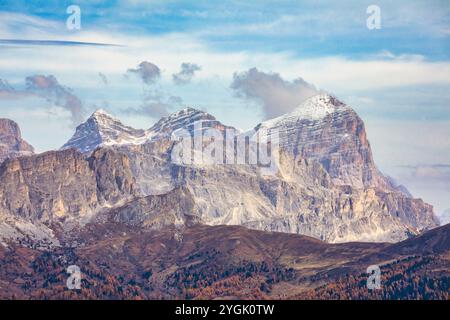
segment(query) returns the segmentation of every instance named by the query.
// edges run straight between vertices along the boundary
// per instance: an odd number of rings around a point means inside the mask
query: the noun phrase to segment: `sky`
[[[353,107],[364,120],[376,163],[381,170],[406,186],[413,195],[433,204],[438,215],[450,206],[450,1],[261,1],[215,1],[127,0],[105,1],[0,0],[0,117],[10,118],[19,123],[24,137],[40,152],[60,148],[71,136],[76,126],[98,108],[103,108],[136,128],[148,128],[162,116],[187,106],[205,110],[227,124],[244,129],[251,128],[261,121],[289,111],[314,91],[327,91]],[[380,10],[380,28],[369,29],[366,22],[373,14],[366,9],[375,4]],[[79,6],[79,19],[72,20],[73,9],[68,11],[70,5]],[[80,29],[72,27],[80,20]]]

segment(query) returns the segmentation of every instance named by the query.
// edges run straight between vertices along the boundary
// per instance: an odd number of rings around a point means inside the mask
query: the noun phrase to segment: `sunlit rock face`
[[[215,129],[222,133],[229,130],[241,135],[238,130],[223,124],[208,113],[188,108],[163,118],[148,130],[138,130],[123,126],[120,121],[102,112],[97,112],[77,129],[75,136],[65,146],[63,150],[6,160],[0,167],[0,217],[3,243],[27,237],[46,244],[56,245],[69,233],[73,239],[86,223],[100,224],[113,222],[149,229],[162,229],[174,224],[178,231],[191,224],[224,225],[239,225],[255,229],[308,235],[329,242],[366,241],[383,241],[396,242],[439,225],[432,206],[412,197],[405,189],[398,187],[376,169],[363,122],[351,108],[330,95],[322,94],[308,100],[291,113],[259,124],[249,134],[266,134],[272,141],[273,151],[278,153],[275,172],[268,175],[256,164],[181,164],[172,162],[172,152],[179,142],[173,139],[173,133],[181,130],[190,133]]]
[[[327,171],[335,184],[340,185],[350,185],[357,188],[376,186],[386,188],[390,185],[384,176],[379,173],[374,162],[369,142],[366,135],[364,123],[354,110],[331,95],[325,94],[320,94],[309,99],[290,113],[274,119],[263,122],[256,127],[256,130],[277,131],[280,138],[280,146],[295,157],[299,156],[304,159],[320,162]]]
[[[24,155],[31,154],[35,151],[32,146],[22,139],[20,129],[17,123],[11,120],[7,119],[0,119],[0,162],[9,157],[14,157]]]
[[[148,138],[148,133],[144,130],[135,129],[125,125],[118,119],[110,115],[104,110],[100,109],[95,112],[83,123],[78,126],[74,135],[61,149],[66,149],[73,148],[78,150],[83,153],[88,153],[101,146],[106,146],[128,144],[140,144],[145,142]]]

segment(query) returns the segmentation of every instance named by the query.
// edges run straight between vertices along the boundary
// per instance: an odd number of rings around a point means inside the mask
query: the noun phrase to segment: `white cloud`
[[[279,73],[288,80],[293,80],[300,76],[320,88],[332,92],[338,92],[342,90],[359,90],[423,84],[450,84],[450,62],[439,62],[429,61],[418,55],[394,55],[387,51],[364,60],[354,60],[339,56],[302,59],[289,52],[270,53],[241,51],[233,52],[221,52],[210,48],[207,43],[196,37],[188,34],[175,33],[157,36],[133,36],[117,34],[112,35],[99,32],[83,32],[76,35],[67,35],[64,40],[123,44],[127,46],[110,48],[96,47],[56,47],[42,48],[38,47],[12,48],[0,51],[0,69],[2,73],[35,72],[88,74],[101,72],[106,75],[123,73],[124,68],[135,66],[142,61],[149,60],[160,66],[166,79],[178,71],[180,60],[202,65],[202,72],[197,76],[204,79],[219,76],[224,82],[230,82],[233,72],[250,68],[257,65],[260,69]],[[49,32],[46,39],[56,39],[55,33]],[[92,85],[94,80],[87,82],[84,78],[79,84]]]
[[[48,35],[50,32],[59,34],[61,29],[63,29],[63,23],[41,18],[34,16],[17,13],[5,12],[0,12],[0,38],[6,39],[10,38],[14,38],[19,34],[21,39],[43,35]]]

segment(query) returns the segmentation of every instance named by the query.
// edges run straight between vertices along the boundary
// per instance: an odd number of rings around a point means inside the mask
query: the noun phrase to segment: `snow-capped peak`
[[[222,124],[211,115],[206,112],[191,108],[185,108],[162,118],[153,126],[149,130],[135,129],[125,125],[118,119],[112,116],[102,109],[96,111],[83,123],[77,127],[74,135],[61,149],[75,148],[84,153],[90,152],[101,146],[105,146],[131,144],[142,144],[150,140],[170,137],[176,130],[184,128],[192,132],[195,124],[201,122],[201,128],[215,128],[220,129],[232,128]]]
[[[105,115],[111,117],[112,117],[107,111],[101,108],[99,109],[98,109],[91,115],[94,116],[98,116]]]
[[[345,106],[344,104],[334,97],[326,93],[322,93],[312,97],[308,99],[298,106],[290,115],[295,116],[299,118],[311,120],[319,120],[336,111],[337,108]]]
[[[350,108],[336,98],[326,93],[321,93],[310,98],[305,101],[292,111],[291,112],[273,119],[268,120],[261,123],[262,127],[272,127],[280,125],[281,123],[302,120],[316,121],[320,120],[324,118],[328,115],[333,113],[340,109],[344,110]]]
[[[75,148],[84,153],[90,152],[101,146],[131,144],[141,144],[148,140],[148,133],[147,131],[126,126],[118,119],[112,116],[102,109],[99,109],[92,114],[87,120],[87,121],[78,126],[74,135],[61,149]]]
[[[219,123],[215,118],[215,117],[203,111],[188,107],[160,119],[150,130],[152,133],[159,135],[169,135],[175,131],[181,128],[190,129],[195,123],[199,121],[215,123]]]
[[[90,119],[94,119],[95,120],[101,125],[107,126],[109,123],[118,122],[120,123],[121,121],[117,118],[107,112],[106,110],[102,109],[97,109],[90,117],[88,120]]]

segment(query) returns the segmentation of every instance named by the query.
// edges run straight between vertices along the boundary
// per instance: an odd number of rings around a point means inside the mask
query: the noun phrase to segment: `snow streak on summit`
[[[363,240],[372,241],[397,241],[437,225],[432,207],[419,199],[413,199],[409,193],[395,184],[378,170],[375,164],[363,121],[352,108],[331,95],[322,93],[307,100],[290,113],[272,120],[265,121],[240,136],[271,135],[264,141],[271,141],[275,130],[280,157],[276,173],[268,177],[262,172],[262,168],[251,164],[218,165],[174,162],[172,156],[178,142],[172,136],[182,130],[191,134],[206,134],[208,128],[215,129],[221,134],[235,129],[221,123],[208,113],[188,107],[163,118],[148,130],[136,130],[122,125],[120,121],[102,112],[97,112],[84,124],[78,127],[76,135],[82,137],[69,144],[84,152],[91,151],[99,146],[116,146],[117,153],[109,157],[127,158],[127,178],[117,177],[118,181],[135,181],[136,185],[127,185],[144,196],[165,194],[179,187],[183,187],[182,196],[193,197],[188,209],[180,208],[176,221],[183,221],[185,213],[202,223],[212,225],[241,225],[256,229],[305,234],[331,242]],[[91,157],[98,159],[100,152],[95,152]],[[144,210],[139,203],[134,210]],[[111,171],[117,165],[110,163]],[[169,217],[159,217],[165,222]]]
[[[203,111],[192,108],[186,108],[161,119],[149,129],[145,130],[133,128],[125,125],[118,119],[110,115],[105,111],[101,109],[93,113],[87,121],[77,127],[74,136],[60,149],[66,149],[73,148],[78,150],[83,153],[89,153],[101,146],[126,145],[139,145],[155,139],[168,138],[179,129],[185,129],[192,132],[195,124],[201,123],[201,128],[216,128],[220,129],[231,128],[223,125],[213,116]]]
[[[84,123],[78,126],[74,135],[61,149],[65,149],[74,148],[84,153],[90,152],[101,146],[106,146],[128,144],[140,144],[148,140],[148,132],[123,125],[120,120],[115,118],[102,109],[100,109],[93,113],[89,119]]]
[[[100,110],[77,128],[74,137],[60,150],[27,157],[5,160],[0,168],[0,216],[3,241],[24,237],[31,237],[46,245],[56,245],[61,241],[49,226],[58,225],[66,230],[76,230],[88,223],[118,222],[148,229],[162,230],[168,226],[174,226],[179,230],[194,224],[219,225],[239,225],[254,229],[309,235],[328,242],[367,241],[398,241],[439,225],[431,205],[413,197],[376,169],[362,119],[351,108],[330,95],[322,94],[308,100],[290,114],[258,124],[250,134],[272,134],[275,129],[279,134],[279,148],[271,148],[279,154],[275,171],[270,175],[265,174],[262,166],[247,163],[205,164],[173,162],[173,152],[182,142],[172,138],[174,133],[205,134],[207,139],[200,146],[207,149],[211,146],[208,133],[214,131],[220,135],[236,130],[221,123],[208,113],[190,108],[185,109],[163,118],[148,130],[138,130],[124,125],[117,119]]]

